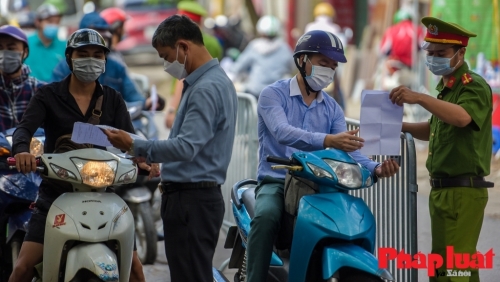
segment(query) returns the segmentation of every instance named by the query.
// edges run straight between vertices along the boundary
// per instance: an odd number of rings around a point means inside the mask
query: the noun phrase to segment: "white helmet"
[[[280,22],[276,17],[270,15],[267,15],[262,17],[258,20],[256,27],[257,31],[260,35],[262,35],[270,37],[274,37],[278,35],[281,27]]]

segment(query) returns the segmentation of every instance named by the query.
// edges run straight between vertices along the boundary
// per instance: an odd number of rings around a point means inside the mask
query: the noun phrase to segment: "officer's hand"
[[[391,90],[389,97],[389,98],[393,104],[396,104],[402,107],[404,103],[410,104],[414,104],[418,103],[419,95],[422,95],[419,93],[415,92],[411,90],[405,86],[400,86]]]
[[[389,159],[390,160],[385,160],[381,165],[376,168],[375,173],[378,177],[382,178],[383,177],[390,177],[397,173],[399,169],[399,165],[398,164],[395,160]]]
[[[27,152],[23,152],[15,155],[14,157],[16,161],[16,168],[18,172],[26,173],[31,172],[35,172],[37,167],[36,165],[36,161],[35,156]]]
[[[355,130],[353,130],[336,134],[328,134],[324,141],[324,146],[325,148],[329,147],[339,149],[347,152],[351,152],[360,149],[363,145],[364,139],[363,139],[354,135],[359,132],[359,128]]]

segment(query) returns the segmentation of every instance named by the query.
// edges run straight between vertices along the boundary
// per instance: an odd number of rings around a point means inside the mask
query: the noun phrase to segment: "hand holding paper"
[[[363,90],[362,97],[360,120],[360,137],[365,140],[364,145],[359,151],[365,155],[400,155],[400,138],[403,115],[403,107],[393,103],[389,98],[389,91]]]
[[[120,131],[114,127],[103,125],[94,125],[87,123],[77,122],[74,124],[71,141],[82,144],[85,143],[105,147],[113,146],[112,142],[108,141],[108,136],[102,130],[115,131]],[[119,130],[122,132],[131,140],[134,139],[138,139],[147,140],[140,136],[123,131]],[[116,147],[120,149],[122,148]]]

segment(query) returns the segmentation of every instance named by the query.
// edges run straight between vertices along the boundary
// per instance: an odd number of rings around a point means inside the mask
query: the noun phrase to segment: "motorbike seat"
[[[241,198],[250,217],[250,219],[253,219],[254,215],[255,199],[255,188],[247,188],[242,194],[242,198]]]

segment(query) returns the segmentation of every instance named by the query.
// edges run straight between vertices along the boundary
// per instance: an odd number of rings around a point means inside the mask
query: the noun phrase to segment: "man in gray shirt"
[[[217,60],[211,57],[204,45],[201,32],[198,26],[185,16],[174,15],[163,21],[156,30],[152,42],[153,46],[164,61],[164,70],[179,80],[185,78],[183,92],[176,119],[168,139],[152,141],[134,140],[124,131],[105,131],[109,140],[115,147],[127,151],[139,159],[145,159],[147,163],[162,163],[161,175],[162,181],[162,218],[164,226],[166,256],[170,267],[171,281],[212,281],[212,261],[224,215],[224,205],[220,187],[225,182],[227,169],[230,161],[235,132],[237,97],[233,84],[219,65]]]

